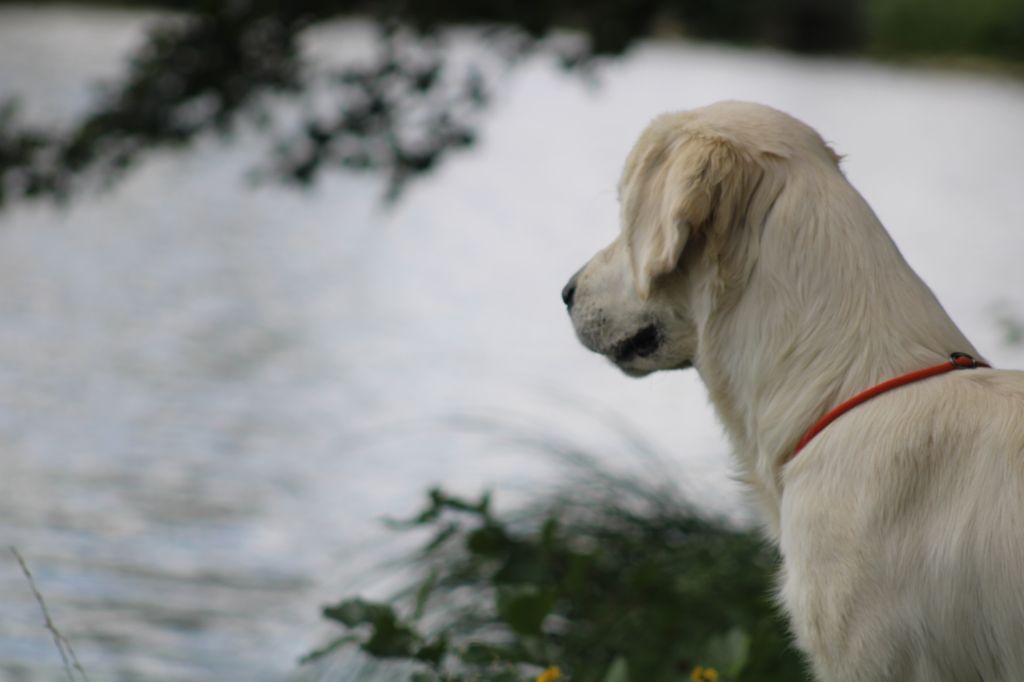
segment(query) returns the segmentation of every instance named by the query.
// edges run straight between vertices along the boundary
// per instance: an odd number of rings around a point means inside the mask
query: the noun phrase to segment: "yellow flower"
[[[554,666],[548,668],[544,671],[536,678],[536,682],[555,682],[561,678],[561,672],[559,668]]]
[[[719,678],[719,674],[717,670],[713,668],[705,668],[699,665],[691,671],[691,678],[692,682],[717,682]]]

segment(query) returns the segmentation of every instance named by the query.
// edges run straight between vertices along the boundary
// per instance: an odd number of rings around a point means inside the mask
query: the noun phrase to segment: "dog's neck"
[[[821,415],[847,398],[893,376],[943,361],[953,350],[977,354],[929,289],[908,266],[864,199],[836,171],[836,178],[813,173],[791,179],[762,226],[745,226],[758,231],[759,239],[738,294],[707,289],[703,307],[710,312],[701,323],[697,366],[738,457],[742,476],[758,497],[772,535],[778,535],[783,463],[803,434]],[[818,206],[817,213],[793,210],[800,204]],[[799,225],[784,219],[796,214],[809,219]],[[808,193],[829,199],[809,201]]]

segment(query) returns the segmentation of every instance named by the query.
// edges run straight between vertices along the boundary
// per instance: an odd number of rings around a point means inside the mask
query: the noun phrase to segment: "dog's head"
[[[657,370],[689,367],[700,354],[700,330],[711,316],[740,292],[756,261],[761,231],[786,180],[785,165],[797,157],[816,157],[834,165],[839,160],[812,129],[783,113],[761,105],[737,102],[722,102],[698,110],[659,117],[642,134],[627,159],[619,187],[622,229],[617,239],[588,262],[569,281],[562,293],[580,341],[588,348],[609,358],[627,374],[641,376]]]

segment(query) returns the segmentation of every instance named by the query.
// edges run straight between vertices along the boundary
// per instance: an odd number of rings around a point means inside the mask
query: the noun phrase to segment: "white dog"
[[[698,370],[734,448],[743,479],[756,495],[767,529],[784,556],[780,592],[799,646],[807,652],[821,681],[1024,682],[1024,374],[982,368],[944,373],[885,392],[839,416],[794,457],[797,442],[829,409],[892,377],[945,363],[954,351],[979,356],[924,283],[911,270],[866,202],[842,175],[837,156],[814,130],[782,112],[752,103],[722,102],[702,109],[659,117],[645,130],[627,160],[620,186],[622,233],[572,278],[563,293],[580,341],[632,375],[693,366]]]

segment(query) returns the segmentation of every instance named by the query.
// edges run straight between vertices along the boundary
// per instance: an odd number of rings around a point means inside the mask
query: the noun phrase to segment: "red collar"
[[[783,464],[790,461],[817,435],[836,419],[848,411],[878,395],[898,387],[947,372],[960,369],[974,369],[979,367],[990,368],[990,365],[982,361],[978,361],[968,354],[956,352],[951,354],[947,362],[896,377],[879,384],[858,394],[834,408],[817,421],[802,437],[792,453],[784,460]]]

